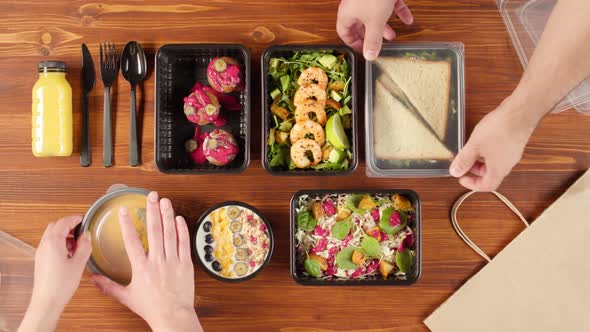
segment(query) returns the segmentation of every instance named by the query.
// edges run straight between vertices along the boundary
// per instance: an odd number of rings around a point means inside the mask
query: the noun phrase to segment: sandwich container
[[[285,176],[317,176],[346,175],[355,171],[358,166],[359,155],[358,154],[358,133],[357,129],[359,116],[357,106],[357,94],[356,57],[354,52],[351,48],[341,45],[286,45],[282,46],[275,46],[265,49],[261,57],[262,97],[262,164],[265,170],[272,175]],[[333,50],[338,54],[344,54],[351,67],[351,107],[352,111],[351,120],[351,135],[349,138],[351,145],[352,159],[348,169],[339,171],[334,171],[307,169],[281,170],[272,168],[269,164],[268,155],[269,151],[268,140],[268,135],[273,121],[270,109],[272,102],[270,95],[270,81],[268,77],[269,60],[274,57],[287,56],[291,56],[294,52],[303,50]]]
[[[457,43],[435,42],[437,43],[407,43],[385,44],[377,61],[373,62],[366,62],[365,99],[365,113],[366,171],[367,177],[440,177],[449,176],[449,167],[453,157],[437,160],[413,159],[380,159],[375,152],[375,101],[376,81],[381,80],[384,73],[379,64],[379,60],[398,59],[410,58],[421,61],[448,62],[450,66],[448,93],[449,93],[447,111],[446,133],[443,138],[435,136],[437,140],[445,146],[452,155],[456,155],[463,146],[465,133],[465,105],[464,58],[463,44]],[[424,127],[434,135],[434,131],[425,120],[414,107],[411,113]],[[391,77],[390,82],[395,81],[396,77]],[[416,145],[425,143],[416,141]],[[392,72],[388,77],[395,76]],[[406,98],[402,103],[411,99]]]
[[[246,169],[250,161],[250,53],[244,46],[232,44],[169,44],[161,47],[158,51],[155,58],[155,160],[158,168],[162,173],[175,174],[241,173]],[[240,151],[233,161],[225,166],[216,166],[211,164],[197,165],[191,160],[184,147],[185,142],[194,136],[196,125],[187,120],[183,110],[183,99],[190,94],[191,89],[197,81],[208,86],[206,69],[212,59],[220,56],[227,56],[235,58],[241,65],[245,87],[243,91],[231,93],[242,106],[241,111],[229,111],[222,108],[223,117],[227,120],[227,124],[220,128],[229,131],[237,140]],[[201,126],[201,132],[208,132],[216,129],[213,124]]]
[[[382,190],[306,190],[295,193],[291,200],[290,209],[290,268],[292,278],[299,284],[306,286],[409,286],[417,282],[421,274],[421,259],[422,235],[421,228],[422,224],[421,201],[417,193],[411,190],[400,189]],[[319,196],[330,194],[373,194],[392,195],[397,193],[403,195],[410,199],[416,208],[416,219],[415,232],[416,240],[415,244],[416,250],[416,261],[413,270],[408,276],[407,280],[400,280],[390,277],[384,280],[378,275],[370,279],[326,280],[309,277],[302,273],[304,269],[303,264],[298,264],[297,259],[296,242],[295,235],[297,231],[297,211],[299,199],[302,195]]]
[[[540,38],[549,17],[558,0],[497,0],[499,9],[514,47],[523,67],[526,68]],[[590,114],[590,78],[588,78],[571,91],[569,95],[559,102],[553,109],[552,113],[558,113],[573,107],[581,113]]]

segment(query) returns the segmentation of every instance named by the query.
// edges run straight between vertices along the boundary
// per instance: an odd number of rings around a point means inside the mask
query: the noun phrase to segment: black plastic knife
[[[86,44],[82,44],[82,107],[81,111],[82,115],[81,138],[80,163],[81,166],[86,167],[91,164],[89,131],[89,113],[88,102],[89,94],[94,87],[96,79],[93,60]]]

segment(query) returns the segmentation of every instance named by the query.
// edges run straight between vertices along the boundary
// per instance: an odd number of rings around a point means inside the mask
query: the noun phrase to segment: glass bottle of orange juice
[[[70,85],[66,79],[66,63],[58,61],[45,61],[38,64],[39,79],[33,87],[32,96],[32,152],[37,157],[68,156],[72,155],[73,141],[72,104],[72,91]]]

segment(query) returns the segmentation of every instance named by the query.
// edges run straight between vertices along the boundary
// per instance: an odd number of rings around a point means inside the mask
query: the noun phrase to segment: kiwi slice
[[[249,256],[249,254],[248,249],[244,248],[238,248],[235,255],[236,259],[240,261],[246,261]]]
[[[245,276],[248,271],[248,267],[246,263],[242,262],[239,262],[235,264],[233,269],[237,276],[240,277]]]
[[[207,104],[204,109],[205,109],[205,113],[210,116],[212,116],[216,114],[218,110],[217,111],[217,107],[212,104]]]
[[[223,59],[219,58],[214,63],[214,69],[218,72],[223,72],[226,70],[227,66],[227,64]]]
[[[236,206],[230,206],[227,211],[229,218],[234,219],[238,218],[241,213],[241,209]]]
[[[235,235],[233,238],[233,242],[234,246],[239,247],[243,245],[244,244],[244,240],[242,236],[240,235]]]
[[[239,233],[242,229],[242,223],[239,221],[235,220],[230,223],[230,227],[231,231],[235,233]]]

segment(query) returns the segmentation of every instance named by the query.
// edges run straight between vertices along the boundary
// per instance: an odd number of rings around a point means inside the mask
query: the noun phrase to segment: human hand
[[[496,190],[515,165],[520,161],[525,146],[540,119],[536,114],[517,106],[508,98],[495,110],[484,117],[474,129],[467,143],[455,158],[450,167],[450,175],[459,178],[459,183],[468,189],[478,191],[491,191]]]
[[[79,285],[82,273],[92,251],[91,238],[87,231],[75,242],[70,233],[82,220],[82,216],[70,216],[48,225],[43,235],[35,254],[34,285],[30,304],[20,326],[18,331],[53,331],[64,308],[75,292]]]
[[[403,0],[372,0],[368,3],[363,1],[355,0],[342,0],[339,7],[337,21],[337,32],[343,41],[348,45],[356,50],[363,51],[364,56],[368,61],[372,61],[376,59],[381,49],[383,37],[390,41],[394,39],[396,35],[394,30],[386,23],[394,11],[405,25],[412,25],[413,17],[411,12]]]
[[[157,192],[151,192],[147,199],[147,221],[149,252],[145,253],[134,225],[127,208],[122,208],[119,213],[119,220],[127,254],[128,254],[132,270],[132,280],[128,286],[123,286],[101,275],[93,275],[93,282],[106,294],[116,299],[136,313],[146,321],[154,331],[203,331],[194,310],[194,270],[191,258],[189,234],[185,219],[179,216],[175,218],[173,208],[169,199],[164,198],[158,202],[158,196]]]

